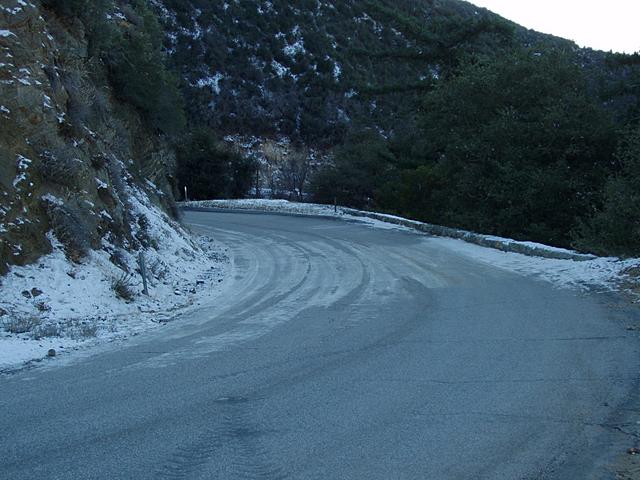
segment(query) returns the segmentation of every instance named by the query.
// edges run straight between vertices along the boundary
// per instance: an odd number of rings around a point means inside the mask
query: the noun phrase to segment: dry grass
[[[31,332],[42,324],[42,320],[35,316],[10,316],[10,317],[2,321],[2,326],[5,331],[14,334],[23,334]]]
[[[134,297],[134,292],[132,286],[132,275],[124,271],[120,276],[112,280],[111,287],[117,297],[126,301],[132,301]]]

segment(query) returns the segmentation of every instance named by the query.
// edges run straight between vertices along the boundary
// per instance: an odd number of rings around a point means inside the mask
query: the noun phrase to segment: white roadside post
[[[147,282],[147,277],[146,266],[144,256],[142,251],[141,251],[138,258],[143,284],[143,294],[149,296],[149,294]]]

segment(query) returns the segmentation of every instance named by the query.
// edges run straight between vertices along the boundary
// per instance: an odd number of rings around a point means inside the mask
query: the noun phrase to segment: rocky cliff
[[[226,268],[225,252],[210,239],[189,234],[179,224],[171,190],[176,158],[167,131],[172,116],[179,119],[180,109],[169,103],[155,107],[167,99],[162,58],[159,42],[156,49],[147,40],[155,18],[143,18],[145,3],[62,0],[4,0],[0,4],[0,333],[0,373],[4,363],[12,364],[44,356],[49,348],[70,349],[105,338],[123,337],[168,321],[173,313],[214,295]],[[97,50],[96,39],[103,41]]]
[[[89,56],[84,27],[80,21],[62,17],[36,1],[4,0],[0,6],[0,274],[6,273],[10,265],[30,263],[51,250],[53,237],[62,244],[68,258],[78,262],[92,249],[105,249],[118,262],[119,252],[152,247],[154,241],[148,233],[148,220],[139,206],[157,207],[175,216],[170,185],[175,159],[172,151],[162,137],[149,130],[136,110],[116,99],[109,85],[105,68],[97,58]],[[110,20],[119,28],[128,28],[126,19],[116,11]]]

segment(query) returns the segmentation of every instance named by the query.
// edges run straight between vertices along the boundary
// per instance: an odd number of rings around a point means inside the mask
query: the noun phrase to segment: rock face
[[[108,85],[104,66],[87,55],[87,43],[81,22],[61,19],[37,2],[18,0],[4,0],[0,6],[0,275],[7,273],[9,266],[30,263],[51,250],[51,241],[61,241],[68,258],[78,261],[92,248],[132,250],[144,245],[146,220],[131,207],[132,199],[142,197],[175,215],[171,186],[175,160],[172,150],[153,132],[147,131],[137,111],[117,101]]]

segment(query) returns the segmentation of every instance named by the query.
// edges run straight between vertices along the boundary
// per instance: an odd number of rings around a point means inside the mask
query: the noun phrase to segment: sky
[[[640,50],[640,0],[468,0],[474,4],[484,7],[528,28],[573,40],[580,46],[608,51],[632,53]]]

